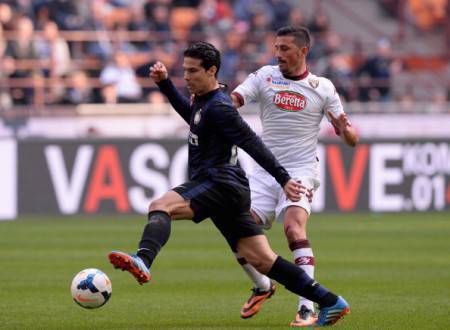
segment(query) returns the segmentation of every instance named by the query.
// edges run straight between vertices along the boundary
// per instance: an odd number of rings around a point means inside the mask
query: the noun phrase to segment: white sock
[[[309,277],[314,278],[314,268],[315,263],[314,256],[312,250],[310,246],[309,240],[305,239],[303,240],[299,240],[294,242],[290,244],[290,247],[294,257],[295,264],[306,272]],[[314,303],[311,301],[300,296],[299,297],[298,311],[302,305],[306,306],[310,310],[314,311]]]
[[[242,257],[237,253],[234,253],[236,258],[238,262],[251,280],[254,283],[254,287],[264,291],[268,291],[271,287],[271,283],[270,279],[266,276],[260,273],[250,264]]]

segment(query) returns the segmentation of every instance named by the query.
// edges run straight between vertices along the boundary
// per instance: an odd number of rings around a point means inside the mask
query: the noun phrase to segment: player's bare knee
[[[290,223],[292,224],[285,224],[284,231],[285,231],[285,235],[288,241],[291,242],[301,239],[306,239],[307,237],[306,231],[306,227],[302,227],[297,224]]]
[[[270,258],[263,256],[250,253],[245,258],[246,261],[251,265],[259,272],[265,274],[270,270],[272,264]]]
[[[157,210],[162,210],[168,212],[169,208],[168,202],[161,198],[153,201],[149,204],[149,212]]]
[[[295,241],[301,239],[307,239],[307,234],[306,229],[308,218],[308,213],[303,208],[297,207],[290,207],[286,212],[284,227],[285,235],[289,242]]]
[[[273,260],[271,258],[267,257],[262,257],[257,260],[254,261],[254,263],[251,263],[254,268],[259,272],[263,274],[267,274],[270,270],[273,264]]]
[[[257,251],[245,249],[239,251],[239,254],[251,265],[258,271],[263,274],[267,274],[271,268],[276,258],[276,256],[273,252],[269,253],[264,253],[261,251]]]

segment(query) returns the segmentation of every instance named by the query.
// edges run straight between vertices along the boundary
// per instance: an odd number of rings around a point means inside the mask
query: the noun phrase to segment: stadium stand
[[[311,72],[331,78],[341,95],[348,102],[408,101],[416,99],[423,101],[448,100],[448,82],[446,78],[448,46],[443,41],[449,34],[447,0],[414,1],[381,0],[376,3],[369,1],[358,1],[359,5],[367,8],[362,15],[352,10],[350,1],[228,0],[190,0],[180,1],[158,0],[135,1],[123,0],[56,0],[20,1],[0,1],[0,109],[5,110],[22,105],[33,105],[36,110],[55,105],[90,103],[104,103],[151,102],[155,99],[155,88],[147,77],[149,66],[157,59],[163,59],[176,83],[182,80],[181,56],[183,49],[191,40],[209,40],[223,51],[223,66],[220,79],[232,88],[245,78],[248,73],[267,63],[274,63],[271,45],[275,29],[287,23],[307,25],[313,34],[314,42],[310,54]],[[428,49],[426,54],[417,53],[413,45]],[[416,34],[404,33],[409,29],[418,29]],[[134,86],[132,91],[124,91],[124,86]]]

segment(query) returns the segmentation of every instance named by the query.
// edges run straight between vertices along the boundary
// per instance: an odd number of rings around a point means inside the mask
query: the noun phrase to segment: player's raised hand
[[[332,112],[328,111],[328,114],[331,120],[334,127],[338,130],[338,134],[342,133],[343,132],[347,129],[347,127],[351,126],[351,124],[347,116],[348,115],[344,113],[340,115],[340,116],[336,118],[333,114]]]
[[[284,185],[283,189],[288,199],[294,202],[298,202],[301,198],[301,194],[305,192],[306,188],[302,185],[293,179],[291,179]]]
[[[156,82],[154,83],[158,83],[168,78],[168,73],[167,69],[164,64],[159,61],[157,61],[154,65],[150,67],[150,72],[149,74],[151,78]]]

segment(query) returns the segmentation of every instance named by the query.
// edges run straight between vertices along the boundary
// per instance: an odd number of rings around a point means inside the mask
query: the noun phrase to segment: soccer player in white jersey
[[[279,161],[288,171],[292,177],[300,181],[309,193],[298,202],[291,202],[284,197],[283,192],[272,177],[260,167],[256,167],[250,179],[252,212],[254,220],[268,229],[274,220],[283,221],[285,234],[296,264],[314,278],[314,258],[310,243],[307,237],[306,226],[311,210],[312,194],[320,185],[317,172],[319,160],[316,153],[320,123],[324,114],[334,127],[336,132],[348,146],[355,146],[358,140],[357,134],[344,111],[335,87],[329,79],[316,76],[307,70],[306,58],[310,45],[310,35],[307,28],[294,26],[287,26],[278,30],[275,42],[275,56],[279,65],[263,67],[248,76],[246,80],[233,91],[231,95],[234,105],[238,108],[253,101],[259,102],[260,116],[263,128],[262,139]],[[241,309],[241,318],[249,318],[258,312],[263,302],[274,293],[275,287],[267,277],[259,273],[236,253],[236,258],[254,283],[253,293]],[[300,296],[296,317],[291,326],[312,326],[317,319],[312,302]]]

